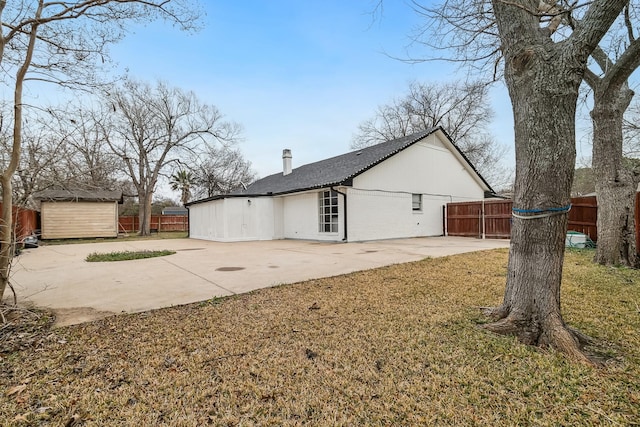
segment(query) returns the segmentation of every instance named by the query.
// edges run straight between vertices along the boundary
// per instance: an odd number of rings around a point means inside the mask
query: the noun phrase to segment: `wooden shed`
[[[122,191],[92,190],[55,190],[51,189],[39,192],[34,197],[41,202],[41,239],[48,239],[118,237],[118,203],[122,203]]]

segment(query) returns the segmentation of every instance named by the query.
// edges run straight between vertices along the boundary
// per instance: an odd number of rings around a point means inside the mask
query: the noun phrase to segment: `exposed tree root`
[[[591,365],[601,365],[597,361],[589,356],[584,350],[584,346],[593,343],[592,338],[572,328],[566,326],[560,318],[539,322],[534,319],[521,319],[510,316],[499,317],[506,311],[502,306],[497,308],[483,311],[494,319],[498,316],[500,320],[482,326],[487,330],[497,334],[515,336],[523,344],[542,347],[550,347],[565,354],[572,360]]]
[[[495,321],[505,318],[509,312],[507,308],[503,305],[496,307],[481,307],[482,313],[486,316]]]
[[[585,363],[592,365],[596,365],[598,364],[585,353],[580,341],[572,331],[563,324],[555,324],[549,328],[545,328],[542,333],[539,345],[551,347],[567,355],[570,359]]]
[[[578,341],[581,346],[591,345],[594,344],[595,340],[591,337],[574,328],[566,326],[569,330],[574,336]]]

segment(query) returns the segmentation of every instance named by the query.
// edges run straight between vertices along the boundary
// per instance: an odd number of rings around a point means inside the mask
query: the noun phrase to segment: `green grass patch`
[[[165,256],[175,254],[175,251],[167,250],[159,250],[153,251],[146,250],[142,251],[116,251],[108,253],[92,253],[87,256],[85,260],[88,262],[105,262],[122,261],[142,259]]]

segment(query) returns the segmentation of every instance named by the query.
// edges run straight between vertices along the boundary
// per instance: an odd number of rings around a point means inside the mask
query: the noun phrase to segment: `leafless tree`
[[[64,111],[58,122],[58,133],[60,140],[64,142],[65,155],[62,164],[66,175],[58,180],[58,186],[65,186],[89,189],[117,189],[119,182],[124,177],[121,173],[121,160],[109,150],[102,135],[102,127],[91,117],[91,110],[82,106]]]
[[[460,58],[498,58],[511,100],[515,124],[516,175],[514,201],[514,213],[506,288],[502,305],[485,311],[495,321],[484,326],[494,332],[514,335],[527,344],[552,346],[576,359],[588,361],[581,347],[587,337],[565,325],[560,309],[560,294],[565,235],[575,161],[575,116],[579,89],[589,58],[627,4],[626,0],[599,0],[567,4],[528,0],[493,0],[489,3],[481,0],[460,0],[445,3],[435,16],[451,35],[459,31],[465,32],[469,38],[460,37],[454,46],[467,55]],[[572,32],[567,26],[558,31],[563,20],[580,22]],[[476,37],[479,42],[470,51],[464,46],[476,43]]]
[[[56,177],[59,173],[59,167],[63,160],[63,143],[44,131],[43,127],[29,126],[23,133],[23,146],[21,158],[13,180],[13,193],[14,203],[20,206],[31,208],[37,207],[32,199],[33,193],[46,187],[56,181]],[[4,150],[9,148],[3,145]]]
[[[579,360],[589,360],[580,348],[586,337],[566,326],[560,311],[560,292],[568,209],[575,162],[575,120],[578,92],[589,58],[625,6],[626,0],[598,0],[565,8],[522,0],[510,1],[492,0],[493,8],[504,58],[504,75],[512,102],[515,125],[516,170],[513,225],[506,290],[502,305],[487,312],[497,321],[486,326],[490,330],[500,333],[514,334],[525,343],[552,346]],[[567,35],[556,34],[560,19],[575,15],[582,23]]]
[[[46,181],[50,182],[55,167],[62,159],[62,143],[47,132],[39,123],[38,117],[30,117],[30,125],[23,130],[22,141],[22,155],[18,166],[12,179],[13,203],[19,206],[30,208],[35,208],[31,195],[39,189],[42,183]],[[11,114],[6,113],[7,109],[6,104],[0,106],[2,120],[0,120],[0,157],[2,164],[9,164],[11,151],[13,125],[11,121]],[[9,123],[5,122],[5,118],[9,118]]]
[[[105,140],[113,152],[122,160],[126,174],[130,177],[137,191],[139,201],[140,235],[150,234],[151,205],[156,185],[161,174],[169,168],[187,158],[204,147],[215,143],[232,144],[238,138],[241,128],[238,124],[226,121],[216,107],[201,103],[193,93],[170,87],[163,83],[158,83],[154,86],[130,80],[106,95],[106,106],[110,113],[104,116],[102,124]]]
[[[2,189],[2,221],[0,228],[0,300],[8,284],[12,250],[12,233],[13,225],[12,210],[13,176],[19,165],[22,146],[24,101],[23,92],[25,83],[31,81],[50,82],[69,87],[95,82],[95,71],[106,58],[106,46],[117,41],[124,35],[127,23],[134,21],[146,21],[160,17],[167,19],[183,28],[188,28],[195,22],[197,14],[188,0],[87,0],[47,2],[43,0],[18,0],[9,2],[0,0],[0,71],[3,75],[1,82],[13,92],[12,107],[12,124],[10,148],[0,172],[0,185]]]
[[[455,141],[461,141],[473,139],[475,134],[487,134],[487,127],[494,115],[487,98],[487,86],[479,82],[471,83],[458,82],[445,84],[425,84],[415,82],[410,83],[406,94],[385,105],[379,106],[373,118],[365,121],[359,125],[359,132],[353,137],[352,148],[361,148],[404,136],[436,126],[442,126]]]
[[[227,194],[241,187],[249,184],[255,180],[256,176],[255,172],[251,168],[251,163],[245,159],[239,149],[224,146],[218,147],[214,146],[210,146],[200,155],[201,161],[196,166],[194,171],[196,180],[194,191],[195,198],[205,198],[223,194]]]
[[[440,60],[458,63],[473,74],[475,79],[480,79],[487,82],[497,81],[503,77],[503,55],[494,13],[494,3],[489,0],[448,0],[438,4],[427,3],[420,0],[412,0],[411,3],[416,13],[423,18],[424,25],[415,29],[411,35],[414,45],[425,46],[437,54],[427,59],[421,55],[409,57],[408,61],[417,62]]]
[[[377,108],[374,117],[363,122],[358,127],[358,132],[354,135],[351,147],[356,149],[384,142],[405,136],[437,126],[442,126],[460,149],[464,152],[474,166],[493,184],[504,185],[510,174],[506,167],[499,167],[500,161],[506,154],[507,149],[495,142],[488,129],[493,113],[488,100],[487,85],[480,82],[467,83],[459,82],[444,84],[427,84],[411,82],[405,95]]]
[[[28,125],[23,131],[23,147],[19,166],[14,176],[14,203],[28,207],[34,207],[32,196],[34,192],[50,188],[81,189],[117,189],[121,178],[118,174],[118,158],[109,151],[101,137],[100,130],[86,113],[84,108],[65,107],[61,108],[50,107],[31,110],[27,119]],[[10,150],[6,145],[7,138],[2,138],[3,154]]]
[[[593,125],[593,148],[592,163],[596,180],[596,191],[598,202],[598,242],[595,261],[604,265],[624,265],[634,267],[638,266],[635,239],[635,194],[638,183],[638,177],[632,170],[624,167],[623,150],[623,127],[624,115],[635,93],[629,88],[628,79],[640,64],[640,40],[636,39],[632,20],[637,14],[632,3],[627,3],[620,18],[622,34],[613,28],[608,36],[609,42],[614,48],[609,49],[616,57],[610,56],[599,46],[592,52],[593,64],[585,70],[584,79],[593,92],[593,107],[591,111],[591,117]],[[573,28],[580,28],[582,22],[570,20]]]
[[[598,231],[598,246],[594,260],[604,265],[617,265],[638,266],[635,244],[634,195],[637,185],[637,175],[624,166],[622,146],[623,142],[622,117],[634,94],[626,82],[640,62],[639,43],[633,31],[638,21],[637,3],[629,2],[600,44],[592,53],[592,60],[584,75],[584,80],[591,89],[594,101],[591,116],[593,124],[593,148],[592,161],[598,185],[596,191],[599,200]],[[416,34],[416,42],[435,48],[455,49],[457,60],[486,72],[491,70],[494,79],[501,76],[503,67],[503,52],[499,47],[494,12],[494,4],[483,0],[463,1],[448,1],[440,8],[415,5],[418,12],[428,18],[429,25]],[[567,38],[576,27],[581,25],[580,18],[585,5],[578,2],[557,2],[541,1],[538,6],[523,6],[546,22],[554,40],[559,42]]]

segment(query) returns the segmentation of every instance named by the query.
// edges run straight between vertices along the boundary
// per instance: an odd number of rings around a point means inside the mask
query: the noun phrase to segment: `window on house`
[[[319,193],[319,232],[336,233],[338,232],[338,193],[332,190],[330,191],[323,191]]]
[[[412,210],[415,211],[422,211],[422,194],[412,194]]]

